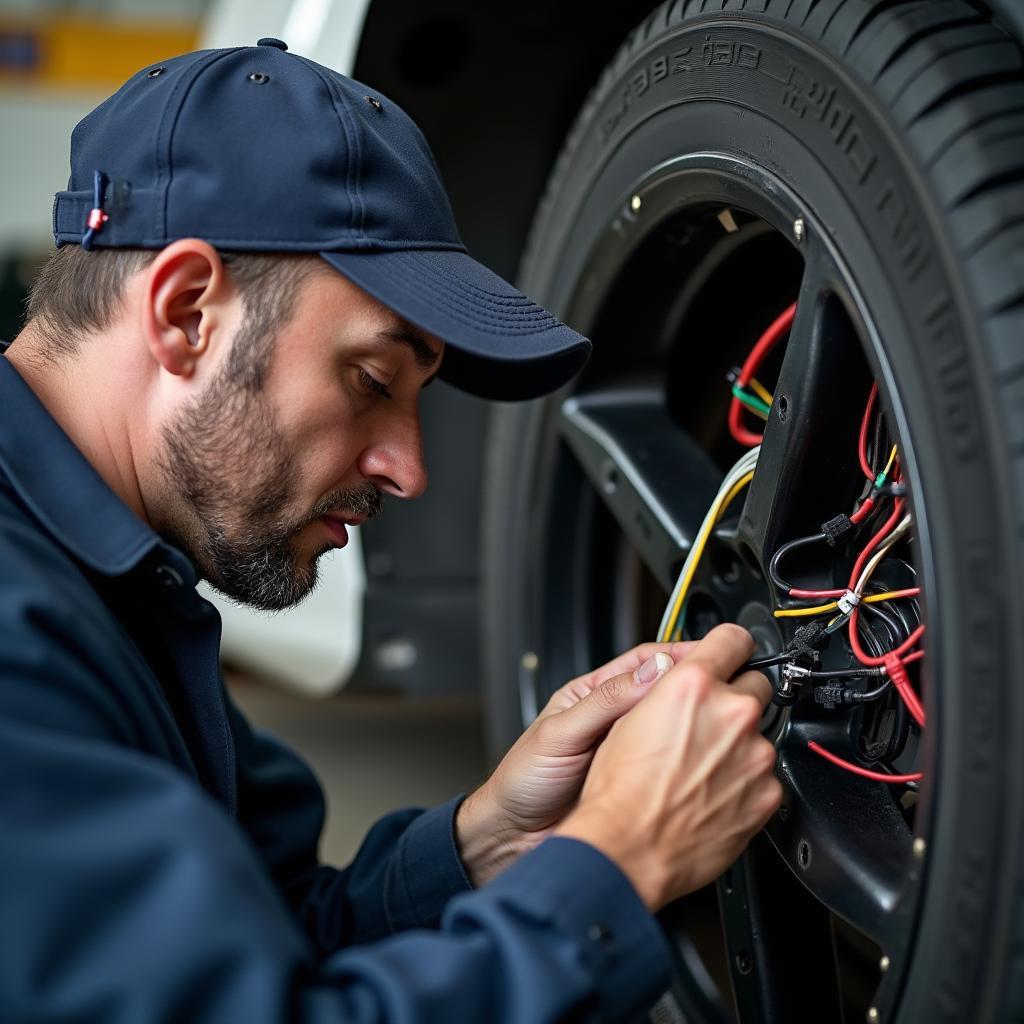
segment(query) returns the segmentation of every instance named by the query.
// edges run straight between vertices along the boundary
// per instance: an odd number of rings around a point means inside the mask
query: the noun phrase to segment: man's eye
[[[358,368],[359,379],[363,386],[374,393],[386,399],[390,400],[392,396],[387,386],[372,376],[362,368]]]

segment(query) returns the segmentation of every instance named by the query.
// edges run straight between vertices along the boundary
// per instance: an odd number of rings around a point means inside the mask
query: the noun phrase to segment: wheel
[[[993,25],[981,5],[955,0],[689,0],[665,4],[636,29],[600,79],[565,144],[534,222],[520,285],[595,341],[593,360],[569,390],[528,406],[503,408],[493,419],[484,517],[484,624],[492,750],[501,752],[559,684],[654,634],[684,562],[695,566],[681,606],[684,636],[698,636],[723,618],[743,622],[764,654],[791,651],[771,670],[779,697],[765,718],[786,795],[782,809],[719,884],[667,909],[663,920],[679,954],[673,990],[655,1012],[663,1020],[962,1022],[1024,1020],[1024,926],[1020,853],[1024,772],[1020,575],[1024,516],[1024,62],[1019,44]],[[845,590],[857,555],[876,533],[884,550],[858,605],[805,616],[804,591]],[[742,454],[747,444],[764,430],[753,478],[702,538],[701,526],[726,473]],[[742,367],[760,336],[783,314],[758,368],[760,400]],[[793,653],[797,628],[817,621],[816,652]],[[908,660],[867,673],[864,662],[896,647]],[[831,544],[821,525],[843,514],[857,521]],[[875,777],[857,775],[824,759],[822,750]]]

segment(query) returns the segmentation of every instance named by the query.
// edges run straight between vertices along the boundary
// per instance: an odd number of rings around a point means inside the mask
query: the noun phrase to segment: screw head
[[[797,218],[793,224],[793,230],[794,236],[797,242],[801,242],[803,240],[805,232],[805,223],[803,218]]]
[[[913,840],[912,850],[915,857],[919,860],[923,859],[926,851],[926,842],[922,837],[918,837]]]
[[[248,80],[256,84],[264,84],[270,80],[269,75],[261,72],[254,72],[247,76]]]
[[[539,663],[539,659],[536,653],[529,651],[523,654],[521,660],[521,664],[524,669],[529,672],[535,672]]]
[[[637,212],[641,208],[642,202],[641,197],[635,193],[630,200],[630,207],[633,212]]]
[[[876,1024],[880,1019],[880,1015],[878,1010],[876,1007],[872,1007],[867,1011],[866,1018],[869,1024]]]
[[[879,965],[879,969],[881,973],[886,973],[890,967],[891,963],[890,959],[888,955],[884,955],[880,958]]]

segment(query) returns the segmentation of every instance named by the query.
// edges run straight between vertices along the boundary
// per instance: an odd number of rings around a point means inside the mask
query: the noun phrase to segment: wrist
[[[476,887],[483,886],[517,859],[529,846],[520,831],[509,824],[496,803],[492,800],[485,784],[465,798],[456,813],[455,824],[456,839],[461,859],[472,884]]]
[[[581,841],[593,847],[615,864],[631,884],[639,897],[651,913],[656,913],[664,904],[661,874],[643,845],[631,841],[621,828],[609,827],[602,817],[588,815],[585,810],[578,809],[563,820],[552,834]]]

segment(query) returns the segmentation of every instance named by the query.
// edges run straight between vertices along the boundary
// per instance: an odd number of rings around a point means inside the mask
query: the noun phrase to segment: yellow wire
[[[892,466],[897,454],[897,446],[893,445],[890,455],[883,471],[883,475],[887,476]]]
[[[775,617],[797,617],[823,614],[838,608],[838,602],[834,601],[823,605],[811,607],[787,609],[779,609],[773,612]],[[890,591],[882,593],[874,594],[861,598],[861,603],[876,603],[893,599],[897,591]]]
[[[788,609],[778,609],[773,612],[774,616],[778,618],[789,617],[798,617],[818,615],[827,613],[838,608],[838,604],[835,600],[826,604],[810,607],[804,607]]]
[[[689,569],[676,598],[671,615],[665,629],[659,638],[660,642],[666,642],[672,637],[687,593],[713,528],[739,493],[749,484],[755,474],[752,469],[738,481],[718,504],[709,528],[699,534],[694,543],[695,554],[690,562]]]
[[[748,386],[764,401],[766,405],[771,405],[773,401],[773,396],[760,382],[752,378],[748,382]]]
[[[759,409],[749,405],[744,405],[745,409],[762,420],[767,421],[769,417],[768,414]]]

